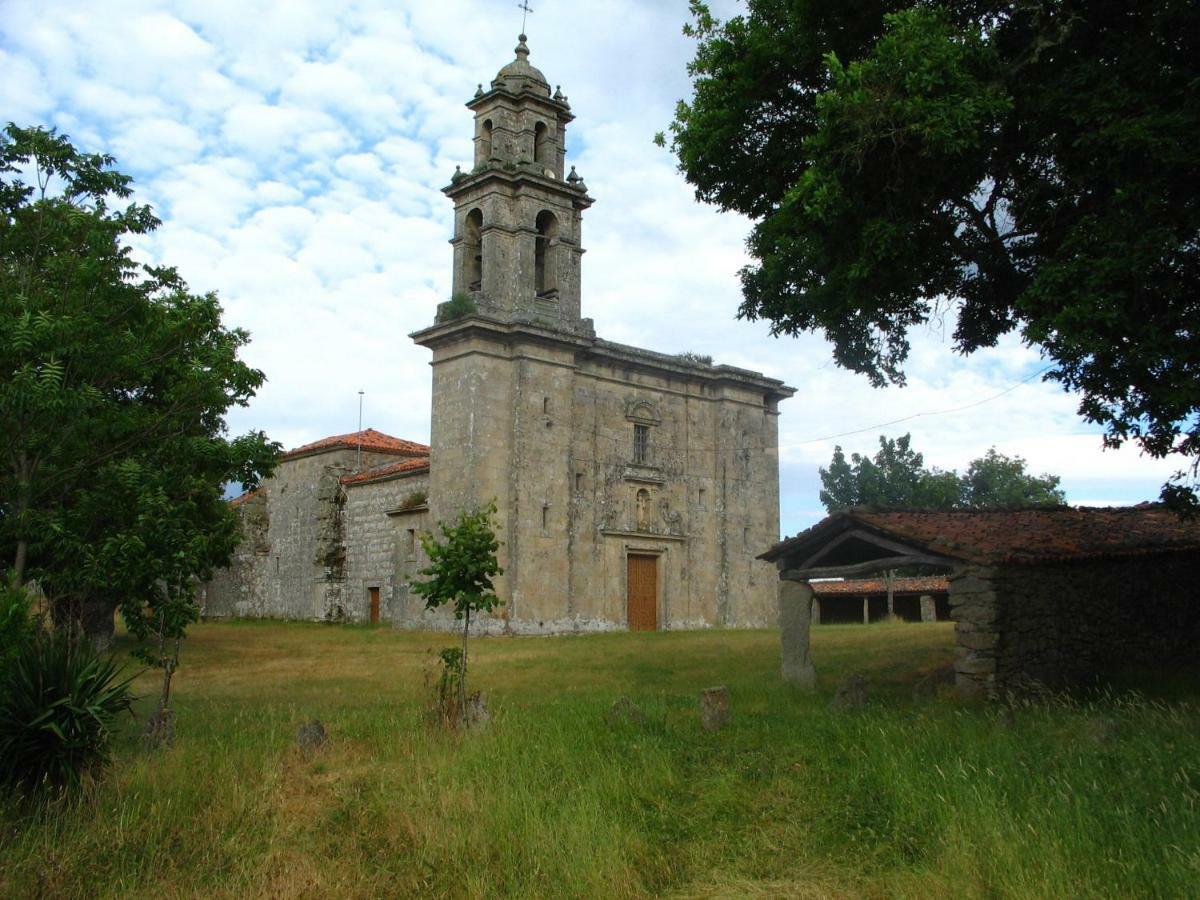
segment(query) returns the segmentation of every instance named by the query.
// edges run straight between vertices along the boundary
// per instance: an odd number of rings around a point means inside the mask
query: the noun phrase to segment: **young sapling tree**
[[[439,523],[441,539],[429,532],[420,536],[421,545],[431,563],[418,574],[428,580],[411,580],[412,589],[425,599],[426,608],[432,610],[452,603],[455,618],[463,623],[461,657],[455,660],[458,689],[458,714],[460,719],[467,714],[467,693],[468,637],[472,614],[487,613],[503,603],[494,592],[493,578],[503,573],[496,556],[500,545],[495,536],[493,518],[497,511],[495,500],[475,511],[462,511],[452,523]],[[443,653],[443,661],[449,666],[447,655]]]

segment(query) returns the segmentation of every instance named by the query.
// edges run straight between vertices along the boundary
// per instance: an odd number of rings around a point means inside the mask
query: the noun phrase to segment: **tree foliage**
[[[412,591],[425,599],[426,608],[432,610],[448,604],[453,608],[455,618],[463,622],[463,638],[461,652],[451,650],[443,652],[442,660],[458,687],[460,712],[466,712],[467,645],[471,615],[488,612],[502,604],[494,589],[494,578],[503,573],[496,556],[500,545],[495,535],[493,521],[497,508],[494,500],[482,509],[462,511],[452,523],[440,523],[441,541],[433,533],[420,535],[421,546],[431,563],[418,574],[429,580],[411,582]]]
[[[911,448],[910,434],[894,439],[879,436],[880,449],[873,459],[853,452],[848,462],[841,447],[836,447],[829,467],[819,469],[822,486],[819,498],[829,512],[858,506],[899,509],[938,509],[1020,507],[1063,504],[1066,497],[1058,487],[1060,478],[1053,475],[1034,476],[1026,472],[1026,461],[1020,457],[1008,457],[992,448],[982,457],[971,462],[965,475],[960,477],[957,472],[924,467],[923,455]]]
[[[951,316],[956,350],[970,354],[1014,330],[1055,362],[1047,376],[1081,395],[1080,415],[1103,426],[1110,445],[1132,439],[1153,456],[1182,455],[1192,472],[1163,491],[1168,499],[1193,503],[1200,436],[1200,194],[1183,186],[1200,182],[1200,6],[1190,0],[1126,4],[1084,0],[875,1],[839,4],[808,0],[748,0],[745,14],[720,23],[701,2],[693,2],[693,97],[676,108],[672,146],[699,198],[751,217],[756,223],[748,245],[755,262],[743,271],[742,317],[767,319],[776,334],[823,331],[839,365],[867,375],[875,385],[902,381],[911,327]]]
[[[91,627],[102,631],[117,606],[134,636],[146,639],[169,619],[181,628],[194,616],[193,586],[227,561],[238,538],[237,517],[222,498],[223,485],[235,481],[252,486],[271,468],[278,448],[260,433],[228,438],[224,416],[231,407],[248,403],[264,376],[237,358],[248,334],[222,326],[220,305],[213,294],[192,294],[174,269],[135,263],[128,242],[159,225],[149,208],[135,203],[114,205],[130,197],[130,179],[114,170],[111,157],[82,153],[55,131],[7,126],[0,141],[0,553],[19,581],[35,577],[58,615],[92,611]]]

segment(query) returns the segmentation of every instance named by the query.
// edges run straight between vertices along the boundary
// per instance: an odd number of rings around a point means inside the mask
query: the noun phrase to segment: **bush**
[[[457,292],[452,295],[450,300],[440,305],[436,319],[438,323],[448,322],[460,318],[475,314],[478,310],[475,300],[467,293]]]
[[[77,790],[109,762],[109,746],[112,726],[119,713],[132,711],[131,677],[125,677],[113,658],[100,655],[85,636],[71,631],[39,632],[23,643],[3,668],[7,689],[0,701],[0,787],[24,793]]]

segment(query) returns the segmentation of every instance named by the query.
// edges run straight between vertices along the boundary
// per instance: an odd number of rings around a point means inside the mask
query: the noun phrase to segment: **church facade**
[[[444,627],[450,622],[445,613],[428,614],[408,583],[425,566],[418,535],[464,510],[496,501],[502,575],[496,585],[504,604],[480,628],[515,632],[763,626],[776,622],[776,573],[755,555],[779,540],[778,404],[795,390],[756,372],[612,343],[599,338],[581,309],[582,218],[593,201],[575,170],[565,171],[566,129],[573,118],[569,104],[529,62],[523,35],[513,60],[466,105],[474,112],[475,160],[470,172],[457,171],[444,191],[454,204],[453,299],[439,307],[435,324],[410,336],[433,354],[431,442],[428,448],[371,431],[327,439],[286,454],[275,477],[239,504],[247,536],[233,565],[205,588],[207,614],[389,620],[399,627]]]

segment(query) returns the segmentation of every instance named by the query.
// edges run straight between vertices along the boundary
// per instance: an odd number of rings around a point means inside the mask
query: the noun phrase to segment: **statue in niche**
[[[638,490],[636,494],[636,530],[642,532],[649,531],[650,505],[650,493],[644,488]]]

